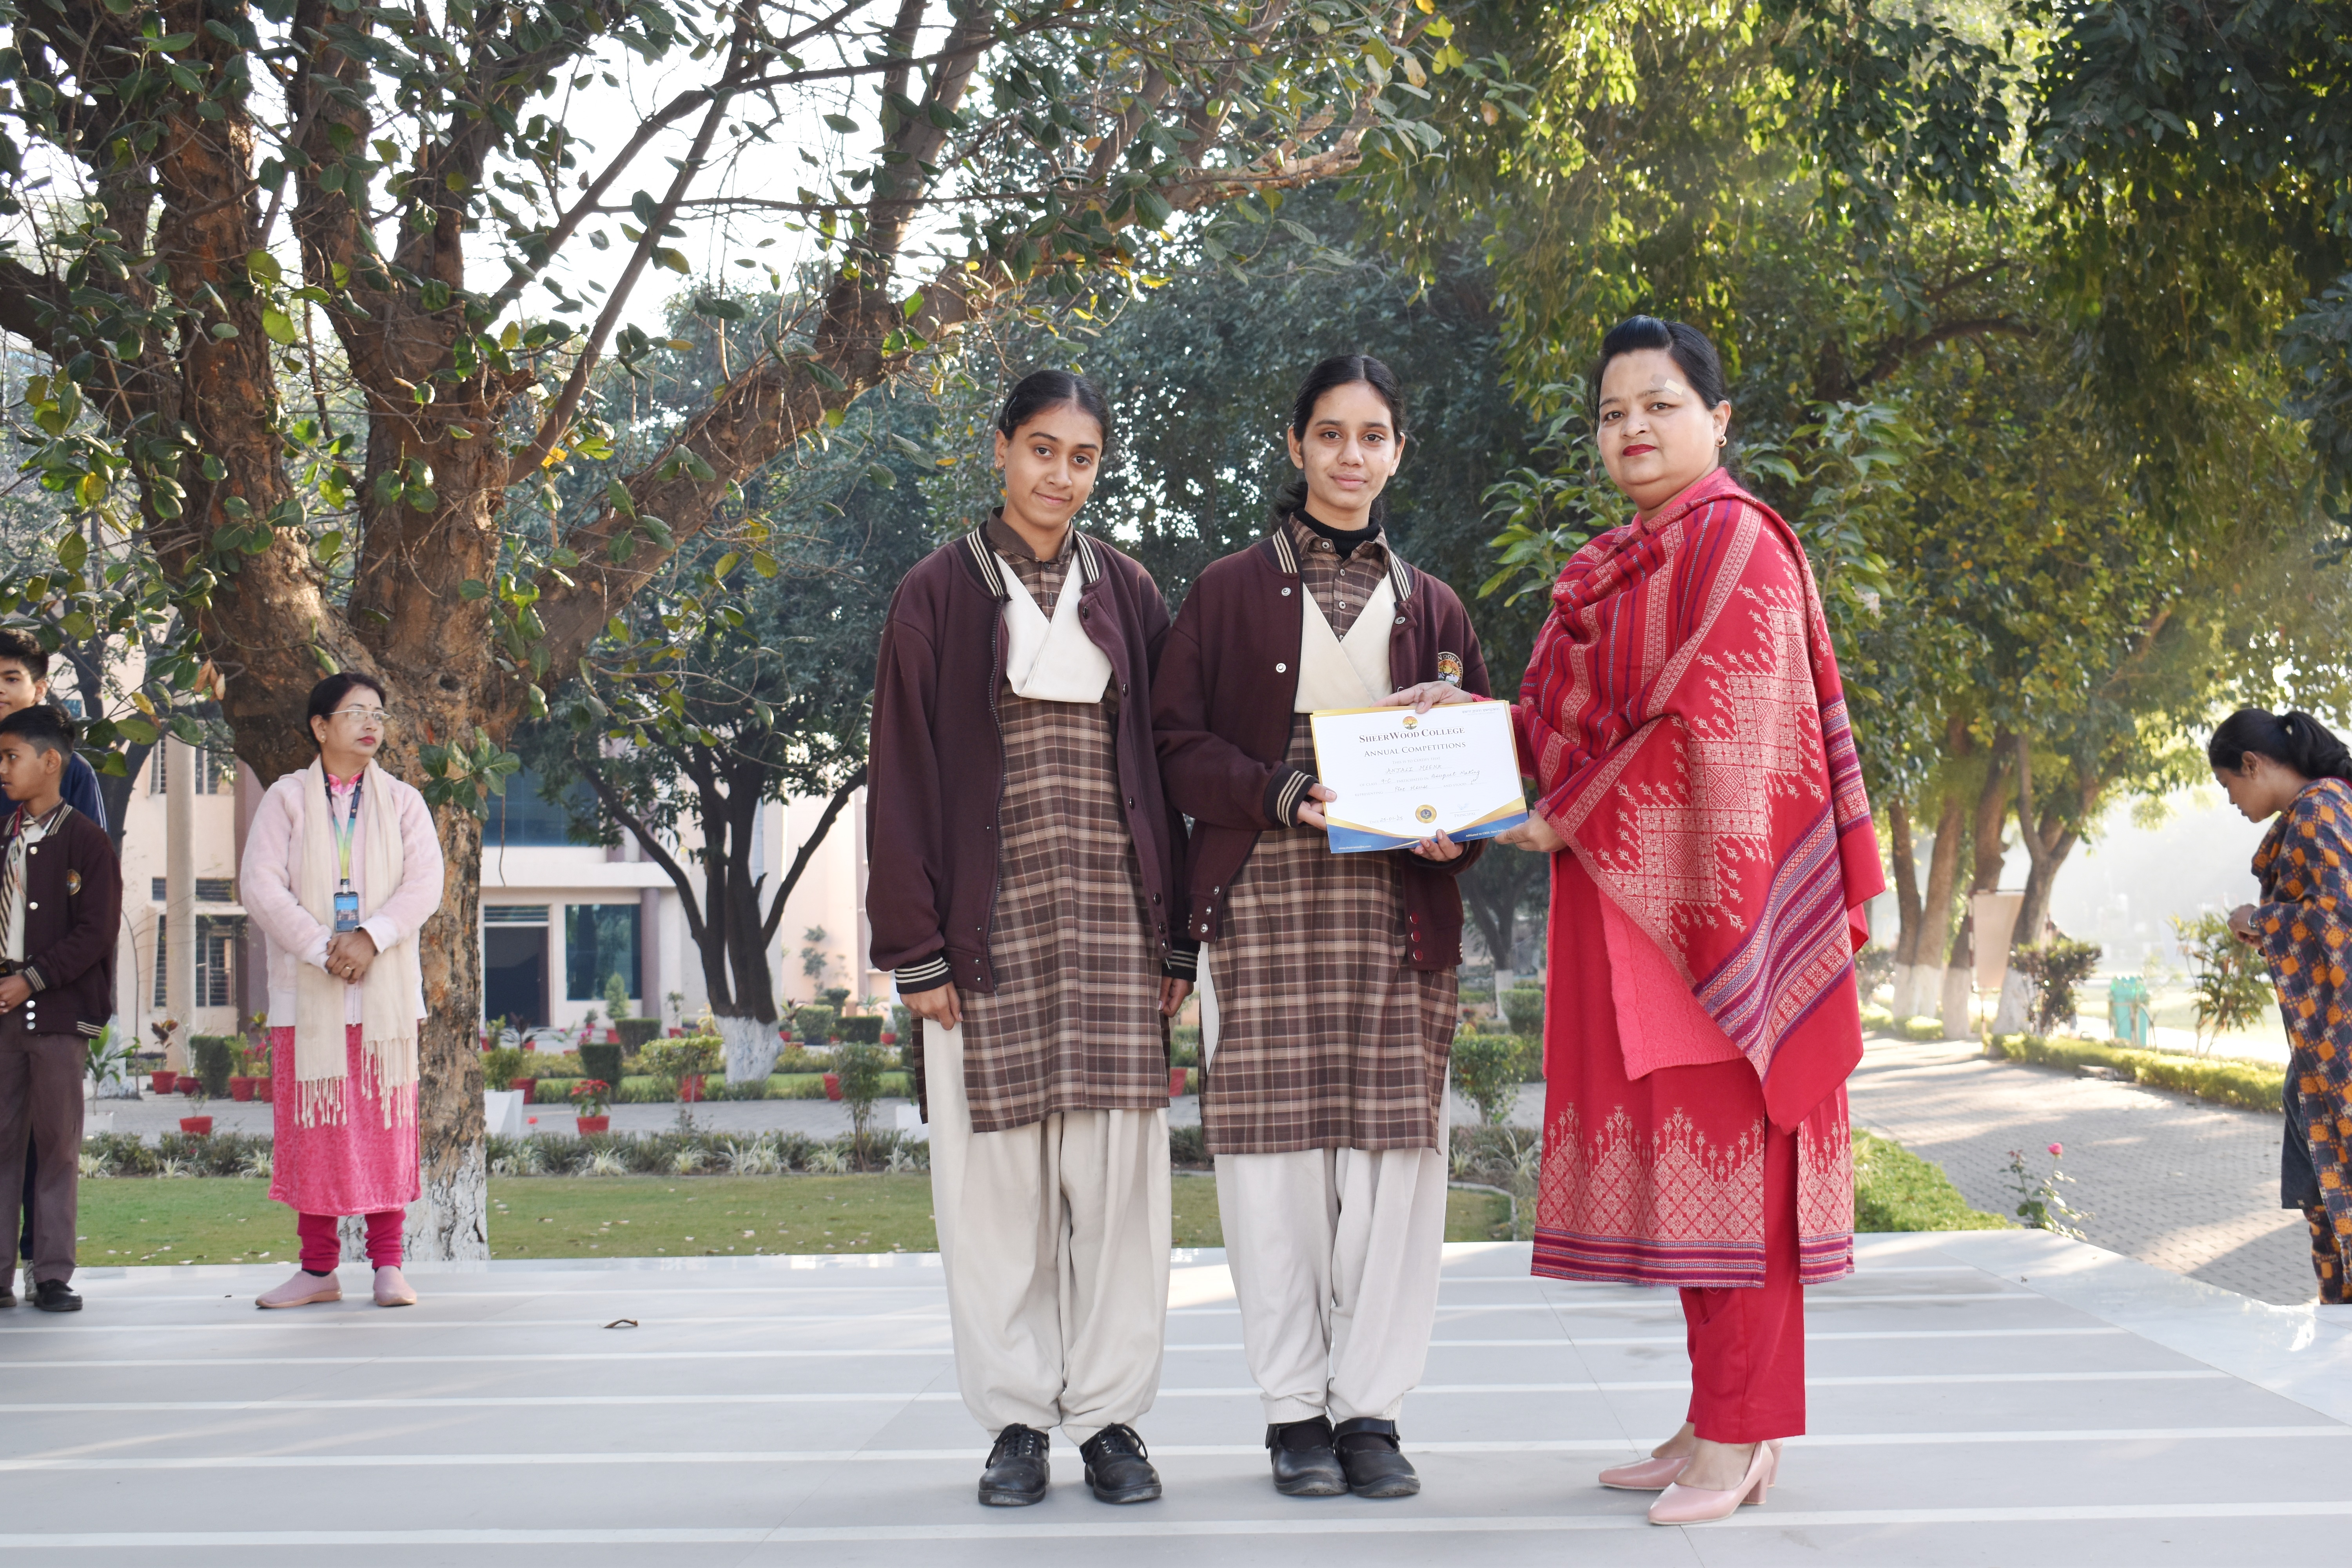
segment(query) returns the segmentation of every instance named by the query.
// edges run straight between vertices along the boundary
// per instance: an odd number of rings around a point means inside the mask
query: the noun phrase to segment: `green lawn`
[[[1907,1151],[1898,1143],[1857,1128],[1853,1134],[1855,1161],[1855,1228],[1857,1232],[1938,1231],[2003,1228],[2011,1223],[2000,1215],[1972,1209],[1940,1167]]]
[[[928,1251],[936,1248],[928,1174],[855,1176],[492,1178],[490,1242],[496,1258]],[[121,1178],[86,1181],[81,1186],[79,1258],[82,1265],[291,1261],[296,1252],[291,1210],[268,1200],[263,1180],[223,1177],[174,1180]],[[1213,1183],[1205,1177],[1178,1175],[1173,1183],[1174,1241],[1181,1247],[1223,1246]],[[1486,1193],[1457,1191],[1449,1194],[1448,1240],[1483,1240],[1508,1237],[1506,1200]]]

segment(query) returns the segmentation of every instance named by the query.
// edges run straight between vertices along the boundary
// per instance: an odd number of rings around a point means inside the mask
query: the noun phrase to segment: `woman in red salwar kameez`
[[[1852,1269],[1852,1163],[1843,1083],[1863,1048],[1852,960],[1864,901],[1883,888],[1877,850],[1820,601],[1801,546],[1785,523],[1719,467],[1730,411],[1715,351],[1694,328],[1638,316],[1610,331],[1596,372],[1598,438],[1610,477],[1637,507],[1635,521],[1592,539],[1564,569],[1524,681],[1517,715],[1524,766],[1540,784],[1535,815],[1504,839],[1553,856],[1546,1016],[1546,1137],[1533,1267],[1539,1276],[1680,1287],[1694,1379],[1688,1422],[1647,1461],[1603,1473],[1604,1485],[1664,1491],[1649,1516],[1661,1524],[1724,1517],[1772,1484],[1780,1439],[1804,1430],[1802,1287]]]

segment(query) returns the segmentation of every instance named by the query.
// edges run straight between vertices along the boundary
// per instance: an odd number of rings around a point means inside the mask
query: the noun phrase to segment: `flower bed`
[[[2101,1066],[2111,1069],[2118,1079],[2179,1092],[2215,1103],[2260,1111],[2278,1111],[2282,1105],[2284,1066],[2242,1058],[2193,1057],[2124,1047],[2075,1037],[2009,1035],[1988,1041],[1985,1053],[1994,1058],[2053,1067]]]

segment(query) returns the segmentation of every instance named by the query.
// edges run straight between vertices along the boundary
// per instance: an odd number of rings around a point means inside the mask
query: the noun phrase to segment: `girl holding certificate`
[[[1263,1394],[1276,1487],[1288,1495],[1411,1496],[1420,1482],[1400,1447],[1396,1417],[1422,1372],[1433,1318],[1445,1205],[1445,1068],[1456,1019],[1462,906],[1454,878],[1475,854],[1441,834],[1405,851],[1333,855],[1321,806],[1336,796],[1316,779],[1308,716],[1315,710],[1380,705],[1397,688],[1434,681],[1483,697],[1488,686],[1475,636],[1454,590],[1398,558],[1383,533],[1380,494],[1397,468],[1405,436],[1402,395],[1388,367],[1365,356],[1339,356],[1313,368],[1291,410],[1288,453],[1303,478],[1282,495],[1266,538],[1207,567],[1181,607],[1154,689],[1159,750],[1171,804],[1195,819],[1187,868],[1192,936],[1209,945],[1217,1026],[1202,1100],[1249,1364]]]
[[[1601,1472],[1603,1486],[1663,1491],[1649,1518],[1662,1525],[1717,1519],[1766,1500],[1784,1438],[1804,1432],[1803,1287],[1852,1270],[1853,1176],[1844,1080],[1863,1053],[1852,952],[1867,936],[1862,906],[1883,888],[1878,852],[1821,602],[1801,546],[1785,523],[1720,466],[1731,411],[1715,350],[1695,328],[1636,316],[1606,335],[1593,378],[1598,443],[1611,479],[1636,507],[1635,519],[1589,542],[1562,571],[1516,709],[1524,768],[1539,781],[1535,814],[1503,839],[1552,857],[1546,1015],[1546,1142],[1535,1245],[1537,1275],[1680,1287],[1693,1370],[1688,1420],[1646,1460]]]
[[[1161,595],[1139,563],[1072,527],[1107,451],[1109,418],[1100,393],[1084,378],[1048,370],[1017,384],[998,419],[994,460],[1004,474],[1003,508],[916,565],[897,591],[879,644],[868,774],[869,916],[875,966],[895,970],[900,998],[924,1023],[916,1064],[930,1131],[935,1207],[962,1396],[995,1441],[979,1482],[982,1503],[1017,1507],[1046,1496],[1050,1430],[1058,1425],[1077,1443],[1095,1497],[1119,1504],[1160,1498],[1161,1484],[1132,1425],[1154,1404],[1161,1360],[1171,1240],[1165,1020],[1189,994],[1196,945],[1184,936],[1176,868],[1185,830],[1163,799],[1150,727],[1150,686],[1171,621]]]

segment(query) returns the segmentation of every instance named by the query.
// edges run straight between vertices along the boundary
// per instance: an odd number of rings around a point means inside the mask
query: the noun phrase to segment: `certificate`
[[[1422,714],[1406,706],[1324,710],[1310,714],[1318,777],[1338,797],[1324,807],[1333,853],[1350,853],[1407,847],[1443,830],[1457,841],[1493,837],[1527,819],[1508,703],[1484,700],[1474,703],[1442,705]]]

